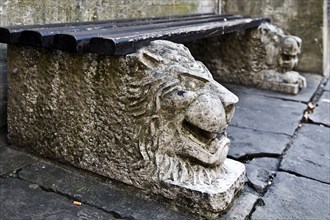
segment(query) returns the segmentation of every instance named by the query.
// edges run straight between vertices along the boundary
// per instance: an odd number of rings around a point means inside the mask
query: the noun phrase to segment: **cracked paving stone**
[[[238,220],[245,219],[249,216],[258,200],[258,196],[255,195],[251,193],[244,191],[243,192],[237,199],[234,203],[232,207],[221,219],[226,220]]]
[[[16,150],[11,149],[7,147],[0,147],[0,176],[4,175],[22,168],[28,165],[35,163],[37,160],[30,156],[26,154],[21,152],[17,152]]]
[[[0,180],[0,195],[1,199],[0,206],[1,219],[31,219],[35,220],[50,219],[61,219],[65,220],[78,219],[91,219],[108,220],[115,219],[113,216],[105,212],[86,205],[77,206],[72,203],[73,201],[63,196],[57,195],[59,194],[44,191],[36,185],[30,184],[28,182],[14,178],[4,178]]]
[[[142,198],[131,188],[127,188],[123,189],[110,183],[108,184],[103,183],[94,178],[86,176],[70,171],[58,166],[44,162],[39,162],[37,163],[25,168],[18,173],[19,178],[32,182],[46,188],[74,198],[78,198],[83,202],[96,207],[100,207],[104,210],[112,213],[113,212],[124,218],[136,219],[155,219],[159,220],[164,219],[178,219],[194,219],[194,217],[171,209],[167,206],[156,201]]]
[[[252,220],[256,219],[257,220],[265,219],[269,220],[274,219],[298,219],[296,220],[305,219],[330,219],[330,188],[328,184],[320,183],[320,182],[282,172],[278,172],[272,184],[263,198],[262,198],[265,204],[264,206],[257,206],[255,211],[251,217]]]
[[[227,130],[228,135],[231,141],[231,143],[228,155],[233,158],[238,159],[244,157],[250,157],[270,155],[273,156],[280,156],[289,142],[290,140],[289,136],[281,134],[275,134],[267,132],[256,131],[249,129],[245,129],[229,126]]]
[[[271,172],[267,170],[249,164],[245,164],[246,170],[246,174],[247,180],[249,185],[259,193],[265,193],[267,188],[270,184],[272,182],[270,182],[274,176],[274,172]]]
[[[275,92],[268,90],[263,90],[239,85],[229,84],[223,84],[228,89],[236,94],[244,93],[245,94],[253,94],[263,96],[276,98],[289,100],[307,103],[313,95],[317,89],[323,77],[319,75],[315,74],[303,73],[301,74],[306,77],[307,83],[307,87],[302,90],[296,95],[287,94],[283,93]]]
[[[250,161],[247,162],[247,164],[253,165],[266,170],[270,171],[274,171],[278,170],[279,165],[280,161],[279,159],[275,158],[265,157],[261,157],[263,158],[255,158]]]
[[[324,127],[317,125],[305,124],[299,131],[296,138],[284,157],[280,166],[280,169],[286,171],[296,173],[303,176],[321,181],[323,182],[330,183],[330,128]]]
[[[231,125],[238,127],[248,128],[261,131],[293,135],[295,130],[298,126],[303,116],[304,111],[307,107],[306,104],[301,103],[292,101],[288,101],[251,94],[238,93],[239,100]]]
[[[330,126],[330,92],[326,91],[325,90],[319,101],[317,106],[314,110],[314,111],[310,116],[310,120],[311,120],[315,123],[326,124],[324,125]]]

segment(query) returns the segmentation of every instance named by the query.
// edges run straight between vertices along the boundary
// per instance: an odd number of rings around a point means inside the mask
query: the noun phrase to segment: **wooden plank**
[[[239,15],[225,15],[203,14],[201,15],[165,17],[117,20],[92,22],[68,23],[43,25],[21,26],[0,28],[0,42],[16,44],[21,44],[49,48],[59,49],[74,52],[89,52],[110,55],[124,55],[135,51],[153,40],[162,39],[180,43],[204,38],[217,36],[232,32],[259,26],[262,22],[271,22],[268,18],[261,17],[257,18],[244,17]]]
[[[92,21],[78,22],[56,23],[50,24],[28,25],[9,26],[5,27],[0,27],[0,43],[15,43],[19,37],[21,32],[25,30],[33,30],[33,29],[37,30],[53,28],[68,27],[68,28],[73,27],[77,27],[87,25],[98,25],[107,23],[111,22],[122,23],[126,23],[136,21],[148,21],[163,19],[170,19],[177,18],[194,17],[207,16],[214,15],[211,13],[206,13],[204,14],[183,15],[181,16],[174,16],[156,17],[127,19],[109,20]]]
[[[12,34],[17,37],[12,37],[11,43],[15,43],[34,46],[39,46],[47,48],[51,46],[53,42],[53,38],[55,34],[65,34],[72,33],[72,35],[77,35],[88,36],[87,33],[90,35],[95,35],[96,33],[108,31],[121,28],[122,27],[126,28],[145,25],[158,24],[162,24],[174,22],[207,19],[211,19],[219,16],[213,15],[184,17],[164,18],[148,19],[138,20],[131,20],[131,19],[119,22],[115,20],[116,21],[109,21],[108,23],[92,24],[76,26],[67,26],[47,28],[28,29],[18,33]]]
[[[262,22],[270,22],[269,18],[246,18],[237,20],[222,22],[214,22],[205,24],[184,26],[178,27],[158,29],[157,30],[125,34],[112,35],[96,37],[90,39],[89,52],[108,55],[123,55],[135,52],[138,49],[146,45],[151,41],[160,39],[169,40],[178,43],[182,43],[205,38],[218,36],[233,32],[247,29],[259,26]]]
[[[99,30],[86,31],[76,32],[72,32],[60,34],[56,34],[53,39],[52,47],[58,49],[64,50],[72,52],[86,52],[89,46],[89,42],[91,38],[99,36],[118,35],[123,34],[123,35],[137,32],[156,31],[160,29],[166,30],[167,28],[174,27],[174,28],[179,27],[185,26],[192,25],[206,24],[212,22],[221,22],[230,20],[234,19],[238,19],[243,18],[240,16],[218,16],[209,18],[201,19],[196,19],[185,21],[181,21],[181,20],[173,22],[161,23],[160,24],[156,23],[138,26],[125,26],[113,28],[107,28]]]

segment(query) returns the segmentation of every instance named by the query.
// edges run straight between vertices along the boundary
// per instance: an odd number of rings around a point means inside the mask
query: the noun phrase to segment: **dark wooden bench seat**
[[[236,15],[226,15],[200,14],[200,15],[164,17],[136,19],[116,20],[86,22],[66,23],[42,25],[14,26],[0,28],[0,42],[10,44],[19,44],[47,48],[58,49],[71,52],[87,52],[110,55],[124,55],[135,51],[151,41],[159,39],[168,40],[178,43],[184,43],[189,41],[222,35],[229,33],[259,26],[262,22],[269,22],[269,19],[262,17],[254,18]]]

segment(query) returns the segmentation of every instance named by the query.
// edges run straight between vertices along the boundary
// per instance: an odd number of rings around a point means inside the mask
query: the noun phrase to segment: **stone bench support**
[[[225,130],[233,115],[234,108],[238,98],[214,80],[207,68],[193,58],[188,49],[182,45],[165,41],[153,41],[147,46],[140,49],[135,53],[122,56],[108,56],[86,53],[71,53],[55,50],[15,45],[8,45],[8,134],[9,142],[13,145],[26,148],[44,157],[55,159],[137,187],[150,194],[162,195],[178,206],[205,217],[214,218],[226,210],[234,197],[243,187],[245,171],[244,165],[226,158],[230,141],[227,137]]]
[[[291,94],[297,94],[302,89],[306,87],[306,79],[293,69],[298,63],[299,54],[301,53],[302,41],[299,37],[290,35],[286,33],[281,29],[269,23],[263,23],[258,27],[213,38],[209,38],[198,41],[187,43],[187,47],[190,49],[194,57],[204,63],[209,69],[217,81],[230,83],[241,84],[249,86]]]

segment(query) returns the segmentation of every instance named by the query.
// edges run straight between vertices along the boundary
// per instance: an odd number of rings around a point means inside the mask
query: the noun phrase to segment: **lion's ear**
[[[302,40],[302,39],[296,36],[292,36],[296,41],[299,48],[301,48]]]
[[[267,35],[269,31],[269,29],[268,28],[263,26],[262,24],[261,26],[259,26],[258,30],[261,35]]]
[[[163,62],[163,58],[157,54],[151,53],[150,51],[144,50],[140,50],[140,54],[139,59],[140,57],[140,62],[147,67],[152,69],[156,67],[161,63]]]

